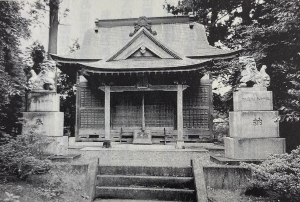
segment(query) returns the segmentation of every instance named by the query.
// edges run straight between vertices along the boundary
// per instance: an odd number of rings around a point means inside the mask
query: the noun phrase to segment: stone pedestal
[[[234,92],[233,101],[234,112],[235,111],[254,111],[259,110],[264,111],[262,110],[268,111],[273,110],[273,98],[272,93],[271,91],[267,91],[267,89],[262,87],[253,87],[249,88],[242,88],[238,90],[240,91]]]
[[[225,155],[227,158],[238,159],[253,160],[257,160],[266,159],[269,155],[274,154],[280,154],[285,153],[285,138],[236,138],[226,137],[225,139],[224,137],[225,149]]]
[[[53,92],[33,92],[29,94],[28,99],[28,111],[33,112],[46,112],[44,111],[51,112],[59,112],[60,108],[60,97],[57,93]]]
[[[41,91],[43,92],[33,92],[29,94],[28,99],[28,111],[23,113],[23,118],[28,122],[23,128],[23,133],[28,133],[31,128],[30,126],[34,126],[38,124],[38,127],[36,128],[36,132],[41,133],[47,136],[50,143],[46,149],[46,153],[57,155],[66,155],[68,148],[68,137],[63,135],[64,120],[64,116],[63,112],[59,112],[59,108],[60,106],[59,102],[60,98],[58,94],[54,92],[47,92]]]
[[[250,138],[269,137],[279,137],[279,123],[275,120],[278,116],[278,112],[276,111],[238,111],[236,112],[230,112],[229,115],[229,127],[230,137]]]
[[[23,118],[25,118],[28,124],[28,125],[32,126],[41,121],[42,124],[37,128],[36,132],[41,132],[45,134],[50,137],[59,137],[63,136],[63,130],[64,116],[63,112],[23,112]],[[27,133],[29,128],[25,127],[24,126],[23,131],[23,132]]]
[[[285,153],[285,138],[279,138],[279,122],[277,121],[278,113],[277,111],[272,111],[273,107],[272,92],[267,91],[266,88],[260,87],[257,88],[253,87],[248,88],[241,88],[233,94],[234,106],[234,112],[229,112],[229,125],[230,137],[224,138],[225,148],[225,157],[234,159],[247,160],[262,160],[267,158],[271,154],[280,154]]]

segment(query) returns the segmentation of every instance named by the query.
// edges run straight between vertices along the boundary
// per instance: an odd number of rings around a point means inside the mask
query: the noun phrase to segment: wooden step
[[[195,192],[194,190],[186,189],[182,189],[160,188],[156,188],[134,187],[102,187],[96,186],[96,198],[107,199],[135,199],[160,200],[181,201],[195,201]]]
[[[194,185],[193,177],[175,177],[153,176],[142,176],[116,175],[98,175],[96,185],[99,186],[108,186],[123,187],[132,186],[151,187],[155,187],[174,188],[178,188],[182,189],[187,188],[192,189]]]
[[[192,168],[191,166],[185,167],[157,167],[137,166],[99,166],[98,173],[98,174],[103,175],[128,175],[149,176],[165,176],[184,177],[192,177]]]

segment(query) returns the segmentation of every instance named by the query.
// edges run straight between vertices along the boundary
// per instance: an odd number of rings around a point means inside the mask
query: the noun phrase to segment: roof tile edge
[[[114,19],[98,20],[98,18],[95,22],[96,27],[108,27],[127,26],[133,26],[134,22],[138,22],[138,18],[128,18],[126,19]],[[150,20],[152,25],[159,24],[163,24],[188,23],[190,22],[190,19],[188,15],[184,16],[176,16],[158,17],[149,17],[148,20]]]

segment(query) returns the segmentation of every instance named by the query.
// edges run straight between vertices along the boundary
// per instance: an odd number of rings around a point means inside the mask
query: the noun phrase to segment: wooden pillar
[[[178,149],[184,148],[183,147],[183,142],[184,144],[183,137],[183,87],[180,83],[180,85],[177,85],[177,145],[176,145]]]
[[[105,86],[105,141],[104,139],[103,147],[107,147],[107,148],[111,147],[110,142],[110,86]]]
[[[143,93],[142,102],[142,128],[143,132],[145,129],[145,106],[144,99],[144,95]]]

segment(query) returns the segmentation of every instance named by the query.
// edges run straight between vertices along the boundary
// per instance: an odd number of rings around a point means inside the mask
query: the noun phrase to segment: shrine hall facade
[[[192,16],[178,16],[176,17],[161,17],[149,18],[143,17],[132,19],[96,20],[94,29],[87,30],[81,49],[74,53],[66,56],[52,55],[61,70],[76,80],[77,91],[76,96],[76,125],[75,133],[76,141],[101,141],[108,142],[158,144],[208,141],[212,139],[212,122],[211,118],[212,106],[212,93],[211,80],[203,74],[205,65],[211,65],[211,61],[215,59],[223,59],[235,57],[237,52],[218,49],[209,45],[207,39],[204,26],[193,21]],[[137,138],[146,138],[138,141]]]

